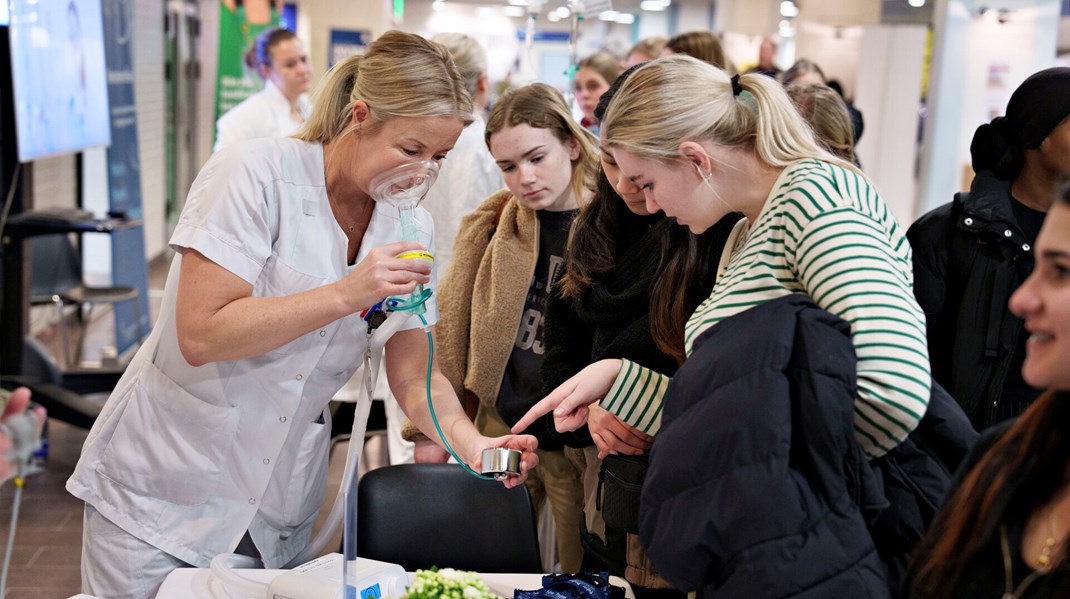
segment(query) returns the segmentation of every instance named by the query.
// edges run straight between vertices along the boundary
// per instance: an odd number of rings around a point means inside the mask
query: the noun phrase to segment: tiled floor
[[[44,470],[26,478],[11,556],[5,599],[56,599],[68,597],[80,591],[80,559],[83,504],[64,490],[64,483],[72,472],[87,432],[52,419],[49,423],[49,456]],[[5,549],[10,529],[15,485],[9,480],[0,490],[0,541]]]

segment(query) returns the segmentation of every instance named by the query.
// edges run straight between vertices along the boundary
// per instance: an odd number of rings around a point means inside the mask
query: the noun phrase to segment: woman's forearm
[[[185,359],[192,365],[199,366],[210,362],[248,358],[276,349],[303,335],[353,312],[344,300],[337,283],[290,295],[278,297],[252,297],[253,285],[196,252],[187,250],[183,255],[176,304],[176,324],[179,346]]]
[[[232,301],[205,318],[190,321],[179,315],[177,321],[180,348],[185,358],[191,365],[198,366],[211,362],[249,358],[277,349],[303,335],[334,322],[350,313],[333,287],[329,285],[308,291],[284,297],[246,297]]]

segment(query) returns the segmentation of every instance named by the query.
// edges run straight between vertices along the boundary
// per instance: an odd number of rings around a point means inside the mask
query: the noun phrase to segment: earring
[[[703,180],[707,185],[711,185],[711,174],[707,173],[701,169],[699,165],[693,163],[698,173]]]

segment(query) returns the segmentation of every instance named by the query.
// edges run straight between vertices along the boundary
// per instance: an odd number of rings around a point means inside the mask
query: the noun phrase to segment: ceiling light
[[[521,17],[526,16],[527,12],[524,7],[520,6],[507,6],[503,8],[503,12],[506,16],[513,17]]]
[[[599,20],[606,21],[615,21],[620,13],[614,10],[599,12],[598,16]]]
[[[620,24],[631,24],[635,22],[635,15],[630,13],[622,13],[617,17],[616,22]]]
[[[923,7],[925,4],[925,0],[908,0],[908,4],[912,7],[917,8]]]
[[[644,11],[649,11],[653,12],[666,10],[669,5],[669,2],[662,0],[642,0],[640,3],[640,9]]]
[[[780,14],[786,18],[793,18],[799,15],[799,9],[793,0],[783,0],[780,5]]]

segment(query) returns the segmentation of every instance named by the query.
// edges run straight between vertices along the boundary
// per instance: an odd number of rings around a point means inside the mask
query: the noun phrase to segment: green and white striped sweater
[[[756,305],[792,293],[805,293],[820,307],[850,322],[858,363],[858,395],[855,408],[855,435],[870,458],[881,456],[906,438],[926,412],[931,383],[924,315],[914,297],[910,245],[887,206],[864,177],[841,167],[812,159],[791,164],[781,173],[753,227],[743,219],[734,231],[710,297],[697,308],[685,327],[685,347],[690,356],[694,340],[715,323]],[[661,426],[662,402],[670,379],[626,360],[602,406],[636,428],[654,435]]]

